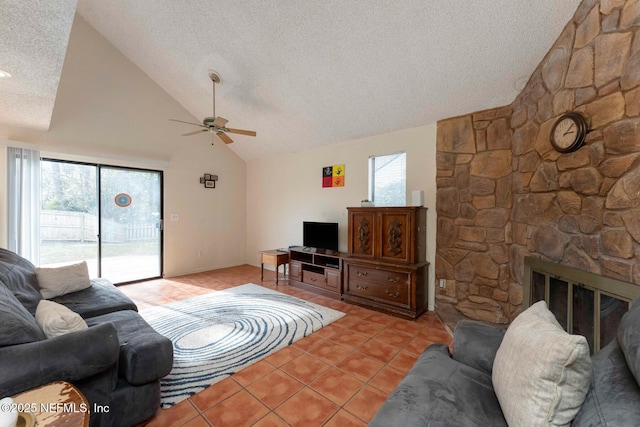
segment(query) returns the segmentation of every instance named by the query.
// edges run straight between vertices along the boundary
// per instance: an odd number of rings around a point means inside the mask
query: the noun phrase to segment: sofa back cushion
[[[119,289],[107,280],[102,278],[91,279],[91,286],[86,289],[57,297],[52,300],[67,307],[73,311],[79,314],[85,319],[121,310],[130,310],[137,311],[136,304]]]
[[[627,364],[637,383],[640,385],[640,300],[636,300],[632,305],[631,309],[623,316],[617,332],[617,336],[620,348],[622,351],[627,362]]]
[[[39,302],[42,298],[35,273],[33,264],[24,258],[6,249],[0,248],[0,282],[15,296],[31,315],[35,315],[36,308]]]
[[[37,341],[45,339],[43,332],[38,326],[34,318],[10,291],[4,286],[0,285],[0,347],[26,343]]]
[[[592,357],[593,373],[589,391],[578,413],[572,423],[572,427],[593,426],[640,426],[640,390],[626,362],[624,355],[619,347],[618,339],[615,339]]]
[[[589,346],[584,336],[571,335],[564,331],[546,305],[543,300],[531,306],[517,317],[508,328],[495,357],[492,374],[493,385],[505,417],[509,425],[569,425],[579,410],[588,391],[592,370]]]

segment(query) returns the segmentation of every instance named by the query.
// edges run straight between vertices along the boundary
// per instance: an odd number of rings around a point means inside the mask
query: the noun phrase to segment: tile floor
[[[346,316],[333,323],[168,409],[162,409],[143,425],[150,426],[305,426],[365,426],[373,417],[388,395],[406,374],[422,351],[433,342],[442,342],[452,346],[452,337],[433,313],[428,312],[416,321],[408,321],[297,289],[281,279],[279,286],[275,287],[274,272],[265,271],[265,280],[260,282],[260,268],[245,265],[167,279],[160,279],[119,287],[137,303],[139,310],[247,283],[254,283],[344,312]]]

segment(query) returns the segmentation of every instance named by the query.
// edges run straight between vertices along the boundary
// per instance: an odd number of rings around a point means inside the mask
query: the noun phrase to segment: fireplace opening
[[[614,339],[622,316],[627,312],[632,302],[640,296],[640,286],[566,266],[526,256],[523,301],[523,307],[527,307],[543,299],[562,327],[569,333],[586,336],[592,354],[598,351]]]

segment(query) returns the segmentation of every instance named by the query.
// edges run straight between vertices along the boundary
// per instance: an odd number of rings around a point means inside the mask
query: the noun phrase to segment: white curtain
[[[31,261],[34,265],[39,265],[39,250],[40,244],[39,240],[40,216],[40,151],[20,148],[7,147],[7,184],[8,207],[7,218],[8,228],[7,232],[8,240],[8,249],[15,252]]]

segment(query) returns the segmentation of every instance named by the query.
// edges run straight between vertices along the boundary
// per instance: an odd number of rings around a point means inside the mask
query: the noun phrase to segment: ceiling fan
[[[202,129],[182,134],[182,136],[189,136],[198,134],[202,132],[210,132],[212,135],[212,146],[213,144],[213,135],[215,135],[226,144],[234,143],[233,141],[226,133],[232,133],[250,136],[255,136],[257,135],[255,131],[236,129],[225,127],[228,120],[221,117],[216,117],[215,112],[215,84],[221,82],[220,76],[212,71],[208,74],[213,83],[213,112],[212,117],[205,117],[201,123],[195,123],[174,119],[168,119],[177,122],[184,123],[201,127]]]

